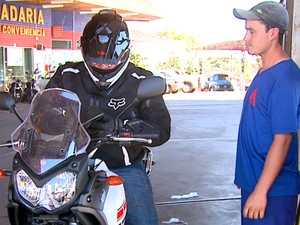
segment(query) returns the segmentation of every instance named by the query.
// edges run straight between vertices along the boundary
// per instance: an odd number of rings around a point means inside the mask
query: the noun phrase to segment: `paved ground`
[[[236,225],[240,224],[239,213],[239,192],[233,184],[233,179],[237,130],[244,92],[230,92],[214,93],[208,92],[190,94],[178,93],[174,95],[164,95],[172,118],[172,138],[162,146],[153,149],[156,164],[151,175],[154,193],[161,224],[166,224],[170,221],[182,221],[182,223],[170,223],[174,224],[205,225]],[[7,112],[0,111],[0,140],[8,140],[11,132],[18,124],[17,120]],[[6,211],[7,185],[7,180],[1,180],[0,185],[0,224],[8,224]],[[12,154],[9,149],[0,149],[0,167],[10,168]],[[21,103],[18,107],[21,114],[26,116],[29,106]],[[192,195],[199,196],[191,198]]]
[[[187,97],[186,95],[180,93],[176,98],[181,100],[174,100],[174,95],[166,96],[166,101],[172,117],[172,138],[164,145],[154,150],[155,159],[157,163],[151,176],[156,200],[161,221],[170,221],[171,218],[176,218],[190,225],[213,225],[217,224],[236,225],[240,223],[239,214],[239,192],[233,184],[233,179],[237,130],[241,110],[243,93],[209,93],[196,93]],[[194,192],[198,194],[200,198],[195,198],[175,200],[170,197],[174,196],[180,196]]]

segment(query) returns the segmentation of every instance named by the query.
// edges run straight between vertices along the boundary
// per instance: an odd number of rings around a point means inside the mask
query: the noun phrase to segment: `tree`
[[[199,74],[200,70],[200,68],[199,64],[198,59],[194,58],[189,58],[191,59],[187,60],[185,71],[188,74]]]
[[[180,40],[184,41],[185,45],[185,50],[186,52],[179,55],[172,55],[167,61],[159,63],[158,68],[159,70],[170,69],[174,69],[182,73],[192,74],[197,73],[200,71],[198,59],[195,59],[194,55],[190,53],[195,49],[199,49],[201,45],[200,42],[195,37],[189,36],[183,33],[178,33],[177,31],[173,30],[166,30],[158,33],[159,36],[163,36],[174,40]]]
[[[130,58],[130,62],[131,62],[137,66],[140,67],[147,69],[149,69],[149,65],[145,63],[147,62],[144,62],[148,59],[143,57],[138,53],[131,53]]]
[[[159,64],[157,67],[157,70],[164,70],[173,69],[179,71],[183,71],[183,66],[181,62],[183,61],[179,59],[181,58],[180,57],[175,55],[172,55],[168,60],[160,63]]]
[[[189,36],[183,33],[178,33],[177,31],[173,30],[166,30],[164,31],[158,32],[157,35],[169,38],[175,40],[183,40],[185,41],[186,49],[189,53],[190,52],[194,49],[201,49],[201,45],[202,47],[200,40],[193,36]]]

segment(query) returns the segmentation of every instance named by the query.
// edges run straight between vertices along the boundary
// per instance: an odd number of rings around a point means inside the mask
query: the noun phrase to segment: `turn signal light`
[[[106,183],[111,186],[115,186],[120,185],[124,183],[124,181],[121,177],[117,176],[111,176],[106,179]]]
[[[5,178],[5,174],[4,170],[0,169],[0,178],[1,180],[4,176]]]

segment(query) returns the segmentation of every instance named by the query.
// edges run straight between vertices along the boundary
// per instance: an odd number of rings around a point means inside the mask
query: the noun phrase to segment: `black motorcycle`
[[[35,79],[31,79],[31,80],[25,83],[25,85],[22,96],[22,101],[25,101],[31,103],[31,102],[33,98],[40,90],[40,89],[36,83],[36,80]]]
[[[9,87],[9,93],[14,99],[16,103],[21,101],[22,100],[23,92],[23,85],[21,80],[19,79],[15,80],[17,81],[12,82],[10,86]]]

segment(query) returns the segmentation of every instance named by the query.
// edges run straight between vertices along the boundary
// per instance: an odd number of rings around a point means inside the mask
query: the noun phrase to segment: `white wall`
[[[294,19],[293,27],[292,48],[292,50],[291,55],[294,61],[300,66],[300,27],[300,1],[298,0],[294,0],[294,4],[293,21]]]

